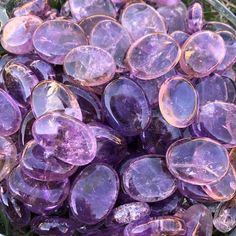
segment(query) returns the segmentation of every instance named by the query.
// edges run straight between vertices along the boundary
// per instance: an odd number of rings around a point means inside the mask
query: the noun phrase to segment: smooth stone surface
[[[223,31],[228,31],[234,34],[235,35],[236,35],[236,31],[233,27],[228,24],[222,22],[214,21],[209,21],[205,23],[203,27],[204,30],[208,30],[216,32]]]
[[[66,199],[69,192],[70,185],[69,180],[65,178],[63,181],[44,182],[33,179],[29,177],[23,173],[18,165],[11,173],[7,181],[8,188],[13,197],[25,203],[29,208],[33,212],[37,214],[46,214],[55,212],[55,210],[59,208]]]
[[[180,76],[176,76],[169,79],[164,82],[161,86],[159,93],[159,103],[160,111],[165,120],[171,125],[175,127],[182,128],[189,126],[194,120],[197,113],[198,107],[198,97],[196,92],[192,84],[185,78]]]
[[[180,46],[184,46],[183,45],[187,39],[188,39],[190,35],[187,33],[183,31],[175,31],[170,34],[177,42]]]
[[[120,17],[121,24],[125,27],[131,36],[133,40],[136,40],[148,34],[153,33],[159,32],[166,33],[166,30],[165,23],[162,17],[154,8],[147,4],[142,2],[141,3],[137,3],[129,4],[124,8]]]
[[[189,7],[188,10],[187,25],[187,29],[190,34],[192,34],[201,30],[203,26],[204,22],[204,16],[203,7],[201,3],[197,2],[193,2]]]
[[[185,235],[188,236],[198,235],[201,236],[212,236],[213,232],[213,227],[212,220],[213,220],[211,212],[208,209],[208,208],[201,204],[197,204],[192,206],[185,211],[183,215],[183,220],[185,221],[186,227],[186,231],[187,231]]]
[[[219,34],[209,31],[200,31],[190,36],[188,40],[184,44],[182,48],[182,55],[180,61],[181,69],[187,74],[194,77],[200,78],[206,76],[210,74],[217,68],[219,64],[221,64],[224,58],[226,53],[226,49],[225,44],[223,38]]]
[[[180,0],[151,0],[156,3],[157,3],[158,6],[169,6],[178,5],[180,2]]]
[[[7,94],[4,90],[0,89],[0,135],[5,136],[9,136],[15,133],[19,130],[22,119],[21,113],[19,108],[15,101]]]
[[[38,26],[42,24],[42,20],[39,18],[35,16],[31,15],[27,16],[23,16],[15,17],[10,20],[4,25],[1,40],[1,46],[9,52],[15,54],[25,54],[29,53],[33,51],[32,36]]]
[[[134,199],[138,201],[147,202],[153,202],[160,201],[168,197],[174,193],[176,189],[176,181],[174,177],[170,174],[163,159],[158,156],[159,155],[146,155],[130,160],[126,165],[123,171],[122,179],[125,192],[129,195]]]
[[[36,51],[42,59],[49,62],[49,63],[62,65],[65,57],[68,52],[72,49],[81,45],[86,45],[87,41],[86,37],[81,27],[71,21],[66,20],[62,19],[57,19],[55,20],[47,21],[38,27],[34,34],[32,39],[34,47]]]
[[[48,113],[35,120],[32,129],[33,136],[36,142],[47,149],[54,151],[54,155],[59,159],[69,164],[80,166],[85,165],[89,163],[94,159],[96,152],[97,146],[95,137],[92,132],[87,125],[83,123],[77,119],[61,113],[58,112]]]
[[[70,199],[69,197],[70,208],[73,214],[78,221],[88,224],[95,224],[103,220],[111,211],[116,201],[118,195],[119,187],[119,180],[118,176],[114,170],[110,167],[104,164],[95,164],[87,167],[82,171],[74,182],[71,190]]]
[[[69,52],[65,58],[64,63],[64,70],[67,75],[71,77],[72,82],[77,83],[83,86],[98,86],[106,83],[110,81],[114,75],[116,70],[116,65],[114,60],[110,53],[109,53],[103,49],[93,46],[82,46],[75,48]]]
[[[102,99],[102,101],[108,123],[116,130],[122,134],[128,136],[132,136],[140,134],[149,124],[151,117],[151,111],[150,106],[144,92],[139,85],[132,80],[128,79],[124,77],[120,77],[119,79],[113,81],[106,86]]]
[[[154,79],[161,76],[165,74],[175,67],[179,60],[181,55],[181,51],[179,46],[174,39],[170,36],[166,34],[160,33],[153,33],[155,34],[150,34],[143,37],[139,39],[132,44],[127,53],[126,59],[129,67],[131,71],[137,78],[145,80],[146,79]]]
[[[80,120],[82,120],[82,113],[79,105],[77,101],[76,97],[67,87],[60,83],[56,81],[41,81],[33,90],[31,96],[31,103],[32,111],[35,117],[37,118],[49,112],[57,111],[61,111],[76,118]]]
[[[205,185],[215,183],[222,179],[226,174],[228,170],[229,166],[229,157],[226,149],[219,143],[207,138],[197,138],[195,139],[185,139],[179,140],[172,144],[167,151],[166,156],[167,165],[171,173],[177,178],[188,183],[198,185]]]

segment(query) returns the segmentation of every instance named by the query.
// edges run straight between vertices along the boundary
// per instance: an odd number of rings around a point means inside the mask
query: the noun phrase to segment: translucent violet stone
[[[87,41],[86,37],[81,27],[71,21],[66,20],[62,19],[58,19],[54,20],[46,21],[38,27],[34,34],[32,39],[34,47],[39,56],[46,61],[50,62],[49,63],[62,65],[65,57],[68,52],[72,49],[81,45],[86,45]]]
[[[114,129],[127,136],[132,136],[140,134],[149,124],[151,117],[151,111],[150,106],[144,92],[139,85],[132,80],[128,79],[124,77],[120,77],[119,79],[113,81],[106,86],[102,99],[103,104],[108,122]]]
[[[198,2],[193,2],[193,4],[189,6],[188,10],[187,25],[188,31],[191,35],[192,34],[201,30],[203,26],[204,16],[202,4]]]
[[[158,6],[167,6],[178,5],[180,2],[180,0],[151,0],[156,3],[157,3]]]
[[[167,80],[161,85],[159,93],[159,103],[160,111],[165,120],[171,125],[175,127],[183,128],[189,126],[193,121],[196,115],[198,108],[198,97],[196,92],[192,84],[185,78],[180,76],[176,76],[171,78]]]
[[[133,43],[129,49],[126,57],[128,65],[131,71],[137,78],[142,79],[154,79],[161,76],[165,74],[175,67],[179,60],[181,55],[181,51],[179,46],[174,39],[170,36],[166,34],[160,33],[153,33],[155,34],[150,34],[143,37]]]
[[[217,182],[223,178],[226,174],[228,170],[229,166],[229,157],[226,149],[219,143],[207,138],[198,138],[194,139],[185,139],[179,140],[172,144],[167,151],[166,155],[166,159],[168,168],[173,175],[177,178],[185,182],[192,184],[199,185],[203,185],[212,184]]]
[[[154,8],[147,4],[142,2],[135,3],[127,5],[122,12],[120,22],[121,20],[121,23],[127,30],[131,36],[133,40],[136,40],[148,34],[153,33],[160,32],[165,33],[166,31],[165,23],[162,17]],[[136,26],[138,25],[139,27]]]
[[[89,163],[94,159],[96,152],[97,146],[95,137],[92,132],[87,125],[83,123],[77,119],[67,115],[57,112],[49,113],[42,116],[35,121],[32,128],[33,137],[37,143],[44,147],[48,150],[52,150],[57,158],[69,164],[80,166],[85,165]]]
[[[214,21],[209,21],[205,23],[203,27],[204,30],[208,30],[216,32],[223,31],[228,31],[235,35],[236,35],[236,30],[228,24],[222,22]]]
[[[73,214],[78,221],[88,224],[95,224],[103,220],[111,211],[114,206],[116,200],[118,195],[119,187],[119,181],[118,176],[114,170],[110,167],[104,164],[94,164],[88,166],[82,171],[74,182],[71,190],[70,199],[69,197],[70,208]]]
[[[174,32],[170,34],[177,42],[180,46],[184,46],[183,45],[187,39],[188,39],[190,35],[188,33],[181,31],[174,31]]]
[[[76,48],[75,48],[69,52],[65,58],[64,63],[64,70],[67,75],[70,76],[72,81],[79,84],[83,86],[96,86],[104,84],[110,81],[114,75],[116,70],[116,65],[114,60],[110,53],[101,48],[93,46],[81,46]]]

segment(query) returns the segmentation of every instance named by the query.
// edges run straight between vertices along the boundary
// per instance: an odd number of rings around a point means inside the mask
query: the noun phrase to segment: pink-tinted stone
[[[196,92],[192,84],[185,78],[180,76],[176,76],[169,79],[164,82],[161,86],[159,93],[159,103],[160,111],[166,121],[171,125],[175,127],[183,128],[189,126],[194,120],[197,113],[198,107],[198,97]]]
[[[22,116],[19,108],[15,101],[7,94],[4,90],[0,89],[0,135],[5,136],[9,136],[15,133],[19,130],[22,119]]]
[[[206,76],[210,74],[217,68],[219,64],[221,64],[224,58],[226,53],[226,49],[225,44],[223,38],[219,34],[209,31],[200,31],[190,36],[184,44],[182,48],[182,55],[180,61],[181,69],[187,74],[198,78]]]
[[[236,224],[236,194],[233,198],[229,201],[221,203],[218,205],[217,210],[214,216],[213,223],[216,229],[223,233],[224,233],[228,232],[235,228]]]
[[[170,174],[167,168],[163,159],[159,158],[159,155],[146,155],[133,159],[129,162],[127,164],[124,169],[122,178],[123,182],[123,186],[126,192],[134,199],[138,201],[153,202],[160,201],[168,197],[173,194],[176,189],[176,181],[174,177]]]
[[[236,31],[233,27],[228,24],[222,22],[212,21],[208,21],[210,22],[206,22],[203,27],[204,30],[208,30],[217,32],[222,31],[228,31],[234,34],[235,35],[236,35]]]
[[[46,214],[50,213],[55,212],[55,210],[59,208],[67,197],[70,187],[69,180],[65,178],[63,181],[42,182],[34,179],[24,174],[19,166],[13,170],[10,175],[7,181],[9,191],[15,198],[25,203],[29,208],[33,212],[39,214]]]
[[[177,141],[170,146],[166,154],[167,165],[171,173],[177,178],[188,183],[198,185],[205,185],[215,183],[222,179],[226,174],[228,170],[229,166],[229,157],[226,149],[219,143],[207,138],[199,138],[195,139],[184,139]]]
[[[59,159],[69,164],[81,166],[90,163],[94,159],[96,152],[97,146],[95,137],[92,132],[87,125],[83,123],[77,119],[67,115],[57,112],[49,113],[42,116],[36,120],[32,128],[33,136],[36,142],[47,149],[54,151],[54,155]]]
[[[160,33],[156,33],[154,34],[150,34],[143,37],[138,40],[134,43],[132,45],[129,49],[127,53],[127,62],[129,67],[131,71],[137,78],[142,79],[154,79],[161,76],[165,74],[175,67],[178,62],[180,58],[181,53],[179,45],[176,42],[172,37],[166,34]]]
[[[203,26],[204,20],[204,16],[202,4],[198,2],[194,2],[193,4],[189,6],[188,10],[187,25],[187,29],[190,34],[192,34],[201,30]]]
[[[180,0],[151,0],[154,2],[159,6],[169,6],[178,5],[180,2]]]
[[[181,31],[174,31],[174,32],[170,34],[177,42],[181,47],[189,37],[190,35],[188,33]]]
[[[37,29],[34,34],[32,39],[34,47],[36,51],[42,59],[54,64],[63,64],[64,59],[67,53],[72,49],[81,45],[86,45],[87,41],[86,37],[81,27],[71,21],[60,19],[55,19],[57,20],[46,21],[41,25]]]
[[[110,167],[104,164],[95,164],[87,167],[82,171],[74,182],[72,187],[69,201],[72,212],[76,219],[81,222],[88,224],[95,224],[103,220],[111,211],[114,206],[116,200],[118,195],[119,187],[119,181],[118,176],[114,170]]]
[[[202,236],[212,236],[213,230],[213,226],[212,221],[213,221],[211,212],[208,209],[208,208],[201,204],[197,204],[192,206],[185,211],[183,215],[183,220],[185,221],[186,227],[186,232],[185,236],[191,236],[196,235]]]
[[[10,20],[4,25],[1,40],[1,45],[9,52],[10,52],[14,54],[22,54],[31,53],[29,52],[33,51],[32,36],[38,26],[42,24],[42,20],[39,18],[35,16],[31,15],[27,16],[23,16],[15,17]]]
[[[70,7],[72,15],[76,18],[78,22],[89,16],[96,15],[106,15],[111,16],[115,18],[116,15],[116,11],[114,6],[111,0],[102,0],[104,1],[96,0],[93,1],[89,0],[80,1],[74,0],[69,0]]]
[[[151,117],[151,111],[150,106],[144,92],[139,85],[132,80],[128,79],[124,77],[120,77],[119,79],[113,81],[106,86],[102,99],[103,105],[105,110],[108,123],[116,130],[123,134],[127,136],[133,136],[139,134],[146,129],[149,124]]]
[[[127,6],[122,12],[120,22],[121,20],[121,23],[127,30],[131,36],[133,40],[136,40],[148,34],[153,33],[160,32],[165,33],[166,29],[165,24],[162,17],[161,16],[154,8],[149,5],[142,2],[140,3],[135,3],[127,5]]]
[[[76,48],[75,48],[68,53],[64,61],[64,70],[67,75],[70,76],[72,81],[79,84],[83,86],[96,86],[104,84],[111,80],[115,73],[116,67],[115,62],[113,58],[110,53],[109,53],[103,49],[93,46],[81,46]]]

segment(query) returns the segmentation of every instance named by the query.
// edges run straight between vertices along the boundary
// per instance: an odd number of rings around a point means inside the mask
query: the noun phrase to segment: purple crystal
[[[151,0],[156,3],[157,3],[158,6],[169,6],[178,5],[180,2],[180,0]]]
[[[114,205],[117,198],[119,187],[119,181],[118,176],[114,170],[110,167],[106,165],[102,164],[95,164],[89,166],[82,171],[74,182],[72,187],[69,201],[72,212],[78,221],[88,224],[95,224],[99,222],[105,218],[111,211]]]
[[[171,36],[177,41],[180,46],[184,46],[183,45],[187,39],[188,39],[190,35],[188,33],[181,31],[173,31],[175,32],[171,33]]]
[[[222,179],[225,175],[229,167],[229,157],[226,149],[219,143],[207,138],[199,138],[195,139],[185,139],[179,140],[172,144],[169,148],[166,154],[167,165],[171,173],[177,178],[188,183],[199,185],[203,185],[215,183]]]
[[[49,113],[42,116],[36,120],[32,128],[33,137],[37,143],[49,150],[49,149],[53,151],[55,156],[59,159],[69,164],[81,166],[90,163],[94,159],[96,152],[97,146],[95,137],[92,132],[87,125],[83,123],[77,119],[61,113],[57,112]]]
[[[71,13],[70,8],[69,1],[65,1],[65,2],[61,7],[60,12],[60,16],[64,17],[68,18],[66,17],[70,18],[71,17]]]
[[[203,26],[204,16],[202,4],[198,2],[194,2],[193,4],[189,6],[188,11],[187,25],[188,31],[191,35],[192,34],[201,30]]]
[[[236,30],[228,24],[222,22],[212,21],[208,21],[210,22],[206,22],[203,27],[204,30],[208,30],[217,32],[222,31],[228,31],[235,35],[236,35]]]

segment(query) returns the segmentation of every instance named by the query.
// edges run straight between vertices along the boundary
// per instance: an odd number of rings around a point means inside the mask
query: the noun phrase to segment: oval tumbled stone
[[[105,218],[111,211],[116,201],[118,195],[119,187],[119,181],[118,176],[114,170],[110,167],[104,164],[94,164],[87,167],[82,171],[74,182],[72,187],[69,201],[72,212],[78,221],[88,224],[95,224],[99,222]]]
[[[167,165],[171,173],[177,178],[188,183],[199,185],[204,185],[214,183],[218,181],[224,177],[228,170],[229,166],[229,157],[226,149],[219,143],[207,138],[199,138],[195,139],[184,139],[177,141],[170,146],[166,153]]]

